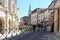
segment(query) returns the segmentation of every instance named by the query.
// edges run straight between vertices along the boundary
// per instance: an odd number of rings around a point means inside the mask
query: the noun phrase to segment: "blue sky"
[[[17,0],[17,7],[19,8],[18,13],[18,17],[19,19],[24,16],[27,16],[28,15],[29,5],[30,3],[31,5],[31,10],[34,10],[36,8],[47,8],[52,1],[53,0]]]

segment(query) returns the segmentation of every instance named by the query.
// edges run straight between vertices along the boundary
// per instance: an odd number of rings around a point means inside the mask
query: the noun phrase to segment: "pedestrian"
[[[41,22],[40,27],[41,25],[41,30],[43,28],[43,24]]]
[[[47,30],[46,26],[46,23],[44,21],[43,26],[43,30],[46,31]]]
[[[41,26],[42,25],[38,24],[38,31],[40,31]]]
[[[33,31],[35,32],[36,25],[33,25]]]

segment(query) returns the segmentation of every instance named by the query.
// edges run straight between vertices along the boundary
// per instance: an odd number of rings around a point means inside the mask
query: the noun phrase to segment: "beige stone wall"
[[[41,22],[42,22],[44,17],[44,13],[40,13],[38,16],[38,20]]]
[[[54,30],[55,32],[59,32],[59,27],[60,29],[59,25],[60,25],[59,21],[58,17],[59,19],[58,14],[59,16],[58,10],[55,10],[54,13]],[[60,6],[59,2],[57,2],[55,6],[55,8],[59,8]]]
[[[0,11],[0,18],[2,20],[2,26],[4,26],[2,28],[4,27],[3,31],[4,30],[4,33],[9,33],[9,31],[12,32],[16,31],[16,29],[18,29],[18,20],[17,19],[18,19],[18,16],[17,16],[18,11],[15,3],[13,3],[13,1],[12,0],[0,0],[3,5],[0,5],[0,9],[4,9]],[[14,28],[17,28],[14,30]],[[7,31],[6,31],[7,28]],[[14,4],[14,5],[13,4]],[[14,10],[13,10],[14,9]],[[17,11],[17,12],[16,11]],[[11,30],[10,30],[11,29]]]
[[[31,14],[31,24],[33,24],[37,25],[37,12],[33,14]]]

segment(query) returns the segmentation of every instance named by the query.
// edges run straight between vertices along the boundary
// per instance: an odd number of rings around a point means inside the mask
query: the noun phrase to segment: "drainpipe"
[[[39,9],[37,9],[37,28],[38,26],[38,19]]]

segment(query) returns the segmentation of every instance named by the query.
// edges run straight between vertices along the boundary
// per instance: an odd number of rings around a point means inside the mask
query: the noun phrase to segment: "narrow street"
[[[38,32],[33,34],[26,38],[20,39],[23,40],[55,40],[49,32],[45,32],[41,31],[43,32]]]
[[[35,32],[31,32],[30,34],[26,34],[21,37],[21,35],[19,35],[15,37],[14,37],[11,39],[9,40],[57,40],[53,37],[52,33],[48,32],[40,31],[39,32],[37,31]]]
[[[0,0],[0,40],[60,40],[60,0]]]

